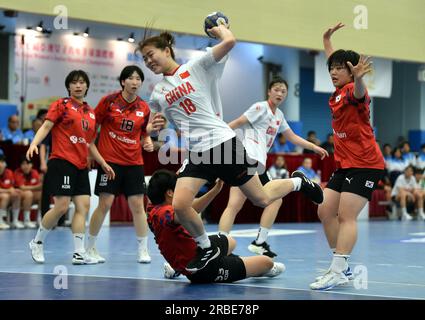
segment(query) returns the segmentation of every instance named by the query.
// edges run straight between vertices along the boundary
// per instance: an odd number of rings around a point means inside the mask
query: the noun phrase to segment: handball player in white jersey
[[[157,36],[146,38],[140,42],[138,48],[142,55],[146,65],[154,74],[163,74],[163,79],[155,86],[149,102],[152,112],[163,113],[170,122],[185,135],[188,141],[189,154],[180,171],[173,198],[173,207],[182,225],[193,237],[198,245],[197,256],[187,264],[186,271],[195,272],[204,268],[209,262],[223,254],[217,246],[211,245],[201,219],[192,207],[193,200],[201,187],[208,181],[215,181],[218,177],[230,185],[240,187],[245,196],[255,205],[263,207],[293,191],[303,191],[316,203],[323,202],[323,192],[319,185],[313,183],[303,176],[295,177],[291,179],[272,181],[263,188],[257,174],[250,174],[255,171],[256,164],[251,164],[246,161],[246,152],[241,142],[235,137],[235,133],[222,119],[222,109],[217,84],[222,72],[227,55],[236,43],[236,39],[227,27],[221,25],[208,30],[212,35],[218,39],[219,43],[201,57],[180,65],[175,61],[173,47],[175,38],[166,31]]]
[[[288,93],[288,84],[283,78],[275,78],[270,83],[268,87],[268,100],[254,103],[243,115],[229,123],[230,127],[239,133],[249,158],[258,162],[258,172],[261,183],[265,185],[271,181],[266,170],[266,166],[267,154],[271,147],[278,133],[282,133],[287,140],[306,149],[312,150],[321,156],[322,159],[328,155],[327,151],[295,134],[290,128],[286,120],[282,111],[278,108],[286,98]],[[277,254],[270,250],[269,244],[266,242],[269,231],[275,220],[282,202],[281,198],[275,200],[264,209],[260,222],[260,226],[257,237],[247,248],[254,253],[265,255],[273,258]],[[229,233],[234,223],[236,216],[243,206],[246,200],[244,193],[237,187],[231,187],[229,197],[228,204],[220,219],[219,226],[219,232],[226,235]]]

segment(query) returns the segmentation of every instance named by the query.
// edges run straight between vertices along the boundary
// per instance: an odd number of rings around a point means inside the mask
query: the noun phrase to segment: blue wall
[[[331,121],[331,115],[328,104],[330,94],[324,93],[317,93],[313,91],[314,79],[314,69],[306,68],[300,68],[300,120],[302,123],[302,135],[305,139],[308,131],[312,130],[316,131],[318,137],[323,143],[326,139],[327,134],[332,132]]]
[[[8,123],[8,117],[14,114],[17,114],[17,106],[12,104],[6,104],[0,103],[0,129],[6,127]]]

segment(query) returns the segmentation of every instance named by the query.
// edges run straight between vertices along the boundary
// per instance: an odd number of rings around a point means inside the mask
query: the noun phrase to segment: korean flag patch
[[[136,116],[139,117],[143,117],[144,115],[145,114],[141,111],[136,111]]]

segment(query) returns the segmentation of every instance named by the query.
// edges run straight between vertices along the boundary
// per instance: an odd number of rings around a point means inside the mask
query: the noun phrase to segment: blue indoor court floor
[[[361,221],[359,225],[359,235],[357,244],[349,263],[357,278],[348,285],[325,292],[310,291],[309,286],[316,276],[328,268],[331,257],[320,223],[291,223],[275,225],[268,240],[272,248],[279,256],[274,260],[286,263],[286,272],[275,278],[262,278],[248,279],[232,284],[190,285],[185,277],[169,280],[163,278],[163,259],[156,246],[152,234],[148,235],[152,264],[137,264],[136,259],[136,243],[134,230],[131,225],[109,227],[102,230],[98,240],[98,250],[108,260],[103,264],[78,266],[71,265],[73,243],[70,228],[57,228],[48,235],[45,245],[46,264],[34,264],[27,244],[35,234],[35,230],[22,230],[0,231],[0,300],[12,299],[99,300],[200,300],[208,299],[221,300],[314,300],[330,299],[335,300],[356,299],[425,299],[425,223],[421,221]],[[241,255],[251,255],[247,248],[256,235],[257,224],[241,224],[236,226],[233,234],[238,244],[234,253]],[[217,225],[207,225],[207,230],[214,233],[217,229]]]

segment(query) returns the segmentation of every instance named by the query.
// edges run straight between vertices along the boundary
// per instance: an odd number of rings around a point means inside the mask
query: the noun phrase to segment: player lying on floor
[[[173,279],[183,273],[192,283],[232,282],[251,277],[274,277],[282,273],[286,269],[283,263],[274,262],[270,257],[262,256],[241,257],[232,254],[237,242],[229,236],[219,235],[213,235],[209,236],[211,242],[216,243],[219,249],[217,254],[207,263],[205,267],[195,273],[191,273],[186,270],[187,263],[196,255],[197,247],[195,240],[179,222],[172,206],[173,196],[177,178],[176,174],[167,170],[158,170],[152,176],[149,182],[147,194],[150,200],[147,210],[149,227],[154,234],[160,251],[167,261],[164,265],[164,277]],[[214,187],[207,193],[201,197],[194,200],[193,207],[197,212],[202,212],[219,193],[223,185],[222,181],[218,180]]]

